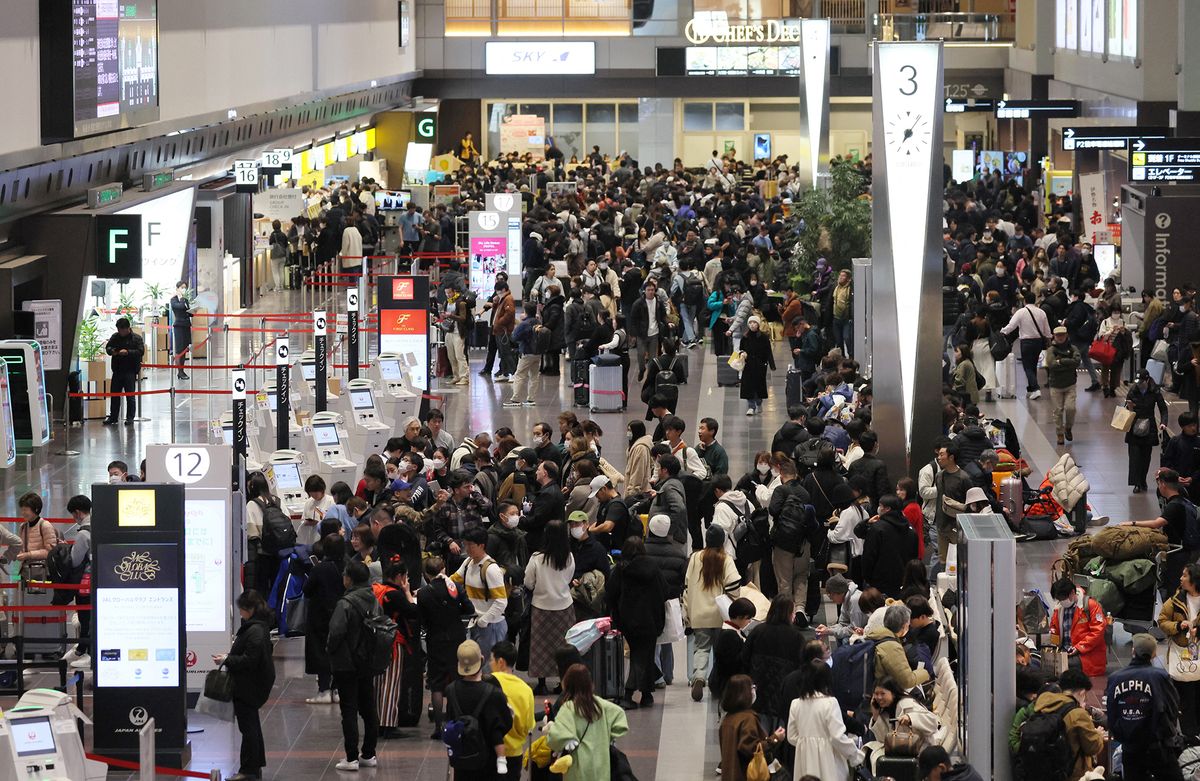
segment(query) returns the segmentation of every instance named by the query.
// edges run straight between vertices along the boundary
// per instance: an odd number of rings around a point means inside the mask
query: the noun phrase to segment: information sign
[[[1072,118],[1080,116],[1081,110],[1081,101],[1067,100],[999,100],[995,105],[996,119],[1029,119],[1034,117],[1045,118]]]
[[[1155,139],[1139,138],[1131,142],[1129,160],[1131,181],[1158,182],[1195,182],[1200,180],[1200,138],[1173,138]]]

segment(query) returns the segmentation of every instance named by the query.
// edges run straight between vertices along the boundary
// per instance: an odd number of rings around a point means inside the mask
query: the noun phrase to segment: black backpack
[[[590,339],[594,336],[598,323],[594,313],[587,304],[583,304],[581,308],[581,312],[578,319],[576,329],[576,336],[577,340],[585,340]]]
[[[706,298],[704,283],[693,271],[685,281],[683,287],[683,299],[684,303],[693,308],[701,306],[706,303]]]
[[[488,689],[483,692],[474,710],[468,714],[463,714],[456,696],[456,686],[451,685],[447,692],[448,700],[453,710],[461,715],[447,721],[443,726],[442,737],[447,750],[450,766],[457,770],[474,770],[486,768],[489,761],[495,756],[493,747],[488,745],[483,733],[480,715],[491,693]]]
[[[776,520],[772,534],[772,541],[774,546],[798,556],[806,542],[815,542],[819,532],[823,532],[821,524],[817,521],[815,510],[812,505],[805,503],[794,493],[787,496]]]
[[[748,517],[740,512],[732,534],[735,548],[735,563],[740,569],[762,560],[770,550],[770,533],[769,514],[766,508],[753,509]]]
[[[398,626],[391,618],[384,614],[378,602],[373,599],[373,605],[370,611],[364,614],[347,599],[355,614],[361,616],[362,624],[354,661],[357,669],[362,672],[368,672],[373,675],[380,675],[388,670],[393,659],[398,631]]]
[[[276,502],[256,499],[262,511],[262,525],[260,541],[261,551],[270,554],[277,554],[296,545],[297,537],[296,531],[290,519],[282,510]]]
[[[51,582],[63,584],[79,584],[90,560],[90,552],[84,559],[78,568],[72,565],[72,544],[64,541],[56,544],[47,556],[46,563],[48,576]]]
[[[1033,713],[1020,727],[1019,745],[1017,750],[1015,774],[1018,779],[1031,779],[1036,777],[1040,781],[1065,781],[1070,777],[1076,758],[1071,750],[1064,721],[1067,714],[1079,706],[1069,703],[1053,711]]]

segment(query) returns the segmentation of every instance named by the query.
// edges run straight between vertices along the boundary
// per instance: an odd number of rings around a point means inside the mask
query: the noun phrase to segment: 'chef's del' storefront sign
[[[772,44],[798,44],[802,41],[800,19],[773,19],[747,24],[731,25],[725,12],[700,12],[687,22],[684,35],[691,44],[701,45],[710,43],[719,44],[757,43]]]

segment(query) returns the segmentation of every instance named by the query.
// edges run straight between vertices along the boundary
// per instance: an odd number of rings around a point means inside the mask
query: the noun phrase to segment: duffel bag
[[[1153,561],[1148,559],[1137,559],[1106,566],[1105,577],[1115,583],[1125,595],[1136,595],[1142,593],[1153,586],[1157,577],[1156,567]]]
[[[1051,516],[1033,516],[1027,515],[1021,520],[1019,528],[1021,534],[1030,535],[1036,540],[1044,540],[1057,539],[1059,535],[1054,524],[1055,518]]]
[[[1107,577],[1105,570],[1107,561],[1101,556],[1095,556],[1087,562],[1084,568],[1084,573],[1091,577],[1098,578]]]
[[[1139,559],[1151,559],[1156,552],[1167,548],[1168,542],[1164,533],[1144,527],[1124,526],[1110,526],[1095,534],[1092,539],[1092,548],[1095,553],[1107,560],[1110,564]]]
[[[1118,613],[1123,609],[1125,602],[1124,597],[1116,584],[1111,581],[1100,578],[1093,578],[1087,591],[1088,596],[1096,600],[1107,613]]]

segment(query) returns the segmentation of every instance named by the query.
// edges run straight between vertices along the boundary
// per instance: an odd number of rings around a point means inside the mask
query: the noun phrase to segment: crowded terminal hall
[[[1182,781],[1200,778],[1200,272],[1200,51],[1200,3],[1159,0],[806,0],[763,2],[422,3],[205,0],[48,0],[10,4],[0,42],[18,111],[0,136],[0,781],[130,781],[134,779],[519,781]]]

